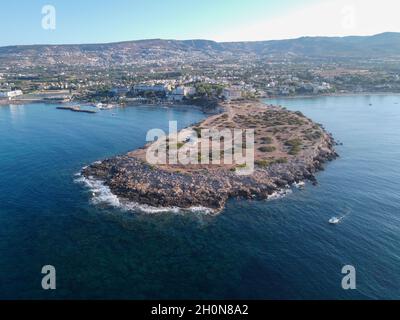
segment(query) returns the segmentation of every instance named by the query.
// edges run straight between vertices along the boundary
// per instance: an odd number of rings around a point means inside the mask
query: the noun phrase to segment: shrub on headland
[[[259,150],[259,151],[264,152],[272,152],[276,151],[276,147],[272,146],[262,146],[264,147],[260,147]]]

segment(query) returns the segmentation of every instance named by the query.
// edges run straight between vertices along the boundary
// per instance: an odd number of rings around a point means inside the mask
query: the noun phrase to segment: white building
[[[167,92],[171,89],[170,88],[168,85],[160,84],[155,85],[139,84],[140,85],[135,85],[133,88],[134,93],[139,94],[137,93],[150,92]]]
[[[187,96],[191,96],[196,94],[196,92],[197,92],[195,87],[185,87],[185,95]]]
[[[23,93],[21,90],[12,90],[14,91],[0,92],[0,98],[7,98],[11,100],[13,98],[24,94]]]
[[[168,100],[173,101],[182,101],[184,99],[185,95],[185,88],[183,87],[176,87],[168,96]]]
[[[193,95],[196,93],[196,88],[194,87],[190,87],[180,86],[176,88],[168,95],[168,99],[171,101],[182,101],[184,98],[185,97]]]
[[[223,90],[223,97],[228,100],[233,100],[242,98],[242,92],[241,88],[237,87],[230,87],[232,88],[227,88]]]
[[[188,96],[196,94],[196,89],[197,88],[193,87],[180,86],[178,87],[172,91],[172,94],[182,95],[184,96]]]

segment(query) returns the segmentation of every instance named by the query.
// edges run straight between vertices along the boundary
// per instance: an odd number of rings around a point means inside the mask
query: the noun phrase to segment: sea
[[[90,185],[78,174],[82,168],[96,161],[122,154],[145,145],[148,130],[158,128],[167,131],[169,120],[177,121],[180,129],[207,117],[201,111],[192,107],[162,107],[140,106],[101,111],[95,114],[76,113],[58,109],[52,104],[0,105],[0,299],[268,299],[272,300],[331,299],[400,299],[400,95],[359,95],[351,96],[281,99],[273,99],[264,101],[301,112],[322,125],[335,137],[340,158],[326,165],[324,170],[317,174],[318,186],[307,183],[304,188],[293,187],[282,195],[266,201],[231,200],[218,216],[199,210],[184,212],[175,209],[159,211],[133,205],[124,205],[104,185]],[[42,289],[42,268],[49,265],[56,269],[56,290]],[[346,290],[343,284],[346,266],[352,266],[355,288]],[[341,219],[335,226],[328,223],[333,216]]]

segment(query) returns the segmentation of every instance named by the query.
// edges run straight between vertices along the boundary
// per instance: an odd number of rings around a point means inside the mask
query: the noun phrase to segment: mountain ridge
[[[210,42],[218,44],[232,44],[245,43],[249,44],[259,43],[274,42],[291,41],[305,39],[336,39],[359,38],[373,38],[392,35],[399,36],[400,38],[400,32],[383,32],[378,34],[362,36],[358,35],[340,36],[305,36],[294,38],[283,39],[267,40],[261,40],[239,41],[219,41],[202,38],[188,39],[178,40],[180,39],[166,38],[151,38],[145,39],[129,40],[110,42],[88,43],[76,43],[58,44],[40,43],[36,44],[16,45],[12,45],[0,46],[0,49],[14,47],[25,47],[48,46],[73,46],[108,45],[113,45],[130,43],[135,42],[169,41],[178,42],[191,42],[193,41]]]
[[[166,59],[177,59],[183,62],[191,60],[206,60],[210,58],[233,58],[247,55],[254,58],[263,58],[273,56],[284,56],[288,55],[307,58],[359,58],[400,57],[400,33],[394,32],[387,32],[370,36],[322,37],[302,37],[293,39],[279,40],[232,42],[220,42],[204,39],[183,40],[163,39],[148,39],[107,43],[75,44],[54,44],[20,45],[0,47],[0,63],[17,63],[31,65],[62,64],[76,63],[81,64],[128,64],[135,60],[144,60],[154,61]]]

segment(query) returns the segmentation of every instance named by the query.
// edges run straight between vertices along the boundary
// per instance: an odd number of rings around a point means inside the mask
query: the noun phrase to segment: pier
[[[80,106],[63,106],[61,107],[57,107],[57,109],[62,110],[68,110],[74,112],[88,113],[92,114],[97,113],[97,111],[91,110],[81,109]]]

